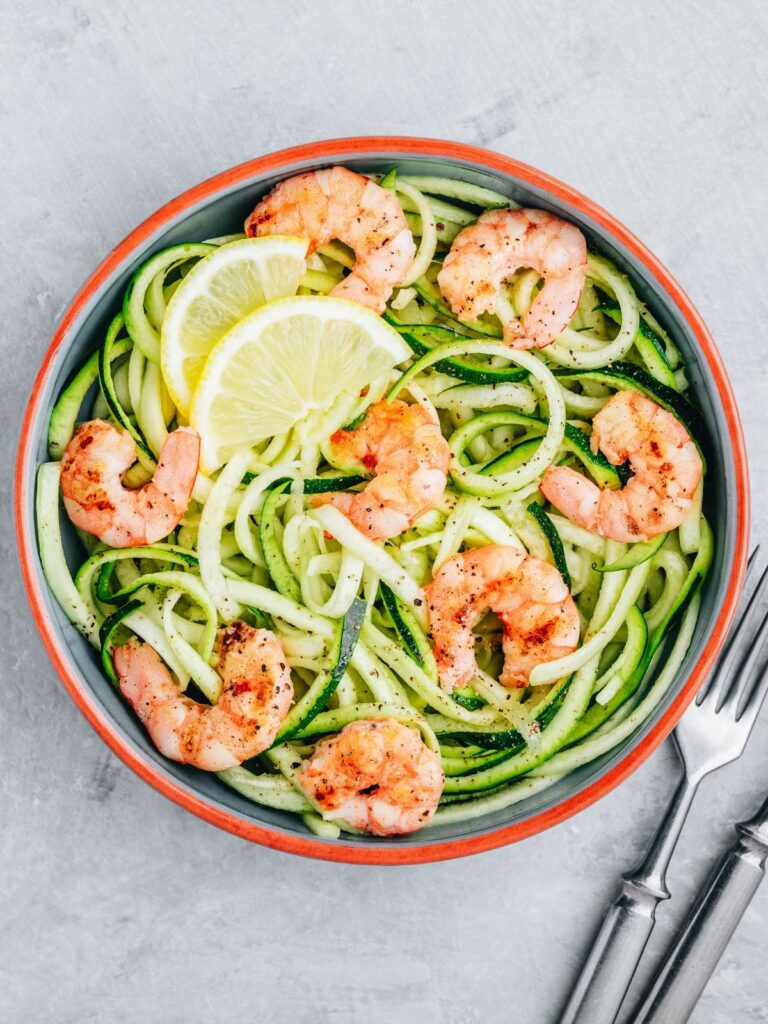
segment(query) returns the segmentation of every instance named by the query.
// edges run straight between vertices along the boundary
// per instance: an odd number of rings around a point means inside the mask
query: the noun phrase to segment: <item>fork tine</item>
[[[714,671],[709,685],[697,703],[714,702],[714,706],[717,711],[733,688],[734,678],[731,670],[743,659],[746,652],[737,648],[737,642],[753,623],[753,611],[759,603],[767,588],[768,582],[768,565],[766,565],[756,585],[738,622],[732,630],[725,650]]]
[[[746,697],[753,692],[758,682],[758,676],[757,669],[760,664],[763,654],[763,649],[768,638],[768,612],[766,612],[758,630],[751,642],[749,648],[746,652],[722,701],[722,710],[732,712],[735,718],[740,718],[750,702]]]
[[[729,655],[739,630],[743,615],[747,611],[752,598],[747,596],[757,562],[757,557],[760,551],[760,544],[758,543],[751,552],[747,563],[742,593],[739,603],[743,608],[743,613],[738,609],[736,618],[731,628],[721,651],[710,674],[697,695],[696,703],[700,705],[715,684],[721,669]]]
[[[745,705],[741,710],[739,717],[739,723],[743,722],[748,730],[751,730],[755,720],[763,704],[768,690],[768,672],[764,668]]]
[[[749,674],[749,681],[741,686],[741,692],[736,708],[736,716],[739,722],[744,719],[751,729],[768,691],[768,659],[765,654],[768,649],[768,612],[767,610],[753,647],[747,660],[752,664],[745,666],[745,672]]]
[[[752,572],[761,546],[758,542],[749,555],[745,573],[744,588],[747,587]]]

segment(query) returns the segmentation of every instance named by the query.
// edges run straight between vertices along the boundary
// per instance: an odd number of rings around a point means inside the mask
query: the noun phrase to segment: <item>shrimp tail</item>
[[[147,543],[150,544],[168,535],[175,527],[186,510],[197,477],[200,449],[200,438],[196,431],[188,427],[179,427],[167,436],[162,446],[154,476],[145,493],[147,530]]]
[[[65,508],[74,524],[114,547],[142,546],[154,543],[165,537],[178,525],[189,503],[198,471],[200,440],[198,434],[189,427],[181,427],[169,434],[163,443],[153,480],[136,490],[124,488],[121,478],[136,459],[136,447],[132,436],[99,419],[80,424],[62,457],[61,486]]]

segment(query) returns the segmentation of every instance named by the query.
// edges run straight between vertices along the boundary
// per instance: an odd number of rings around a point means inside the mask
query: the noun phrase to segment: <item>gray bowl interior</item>
[[[677,680],[658,709],[629,740],[604,757],[570,774],[549,788],[509,808],[469,822],[436,827],[394,841],[368,836],[344,840],[349,845],[424,847],[464,837],[488,833],[551,808],[584,789],[622,760],[664,713],[700,655],[722,603],[732,569],[736,539],[736,491],[732,449],[721,400],[694,337],[675,304],[640,262],[593,222],[568,205],[526,182],[473,165],[436,158],[413,158],[385,152],[375,158],[341,154],[337,161],[362,172],[384,172],[396,163],[403,173],[449,175],[500,191],[521,204],[549,209],[581,225],[591,246],[611,257],[631,278],[639,294],[683,352],[694,398],[702,412],[708,435],[703,439],[708,465],[707,513],[715,533],[715,559],[703,590],[703,603],[695,634]],[[256,176],[221,192],[171,220],[123,265],[95,295],[73,325],[48,375],[39,406],[44,412],[33,426],[38,461],[46,461],[47,416],[58,394],[88,354],[100,345],[110,318],[117,311],[130,276],[135,267],[155,251],[183,241],[195,241],[241,230],[243,221],[258,199],[282,177],[321,165],[307,161],[286,166],[278,176]],[[213,805],[221,807],[243,819],[266,826],[279,833],[310,836],[299,817],[250,803],[212,776],[161,758],[134,716],[102,674],[96,653],[69,623],[49,593],[38,561],[36,568],[48,615],[65,643],[72,666],[85,683],[103,714],[119,731],[134,750],[159,773]],[[69,563],[75,568],[84,556],[71,524],[63,515],[62,526]],[[28,507],[22,512],[33,522],[33,485],[30,481]]]

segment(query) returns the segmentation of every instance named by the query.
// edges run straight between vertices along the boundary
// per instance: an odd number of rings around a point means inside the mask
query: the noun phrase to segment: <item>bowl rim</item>
[[[35,379],[20,432],[15,478],[14,513],[22,576],[35,624],[66,691],[96,732],[137,775],[166,797],[211,824],[240,837],[274,849],[331,861],[370,864],[409,864],[444,860],[494,849],[546,830],[592,804],[629,776],[663,741],[682,715],[710,669],[724,641],[740,595],[747,557],[750,513],[746,447],[733,391],[714,341],[690,299],[664,265],[616,218],[579,192],[550,175],[513,158],[467,144],[438,139],[395,136],[363,136],[314,142],[276,151],[232,167],[183,192],[153,213],[120,242],[93,271],[60,319]],[[286,165],[305,160],[331,161],[340,155],[373,156],[383,152],[443,158],[514,176],[574,206],[627,248],[664,289],[686,321],[699,346],[721,399],[733,454],[737,520],[733,563],[722,604],[704,649],[677,695],[644,738],[611,769],[567,799],[526,819],[481,834],[400,848],[325,843],[311,836],[299,836],[278,832],[208,802],[160,773],[136,751],[89,696],[88,688],[73,669],[57,626],[48,618],[35,572],[35,528],[25,515],[30,485],[34,486],[34,429],[44,385],[53,362],[79,314],[125,259],[175,216],[255,175],[279,171]]]

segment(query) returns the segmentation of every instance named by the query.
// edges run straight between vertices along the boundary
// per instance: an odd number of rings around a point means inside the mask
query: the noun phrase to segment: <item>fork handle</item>
[[[755,818],[749,823],[736,825],[741,838],[724,857],[704,893],[700,896],[641,1005],[637,1015],[632,1018],[632,1024],[683,1024],[688,1020],[742,917],[764,876],[766,859],[768,855],[768,801]]]
[[[559,1024],[612,1024],[627,990],[654,925],[656,907],[660,898],[657,894],[644,891],[625,881],[618,897],[608,910],[601,928],[564,1012]]]
[[[683,775],[643,863],[630,875],[624,876],[621,890],[615,902],[610,906],[591,951],[560,1020],[560,1024],[612,1024],[620,1008],[654,925],[656,908],[661,900],[669,898],[665,877],[667,867],[699,783]]]

